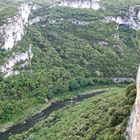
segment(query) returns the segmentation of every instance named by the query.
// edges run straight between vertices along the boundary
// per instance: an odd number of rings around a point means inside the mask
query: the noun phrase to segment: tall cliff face
[[[18,12],[15,16],[8,19],[7,18],[7,22],[4,25],[0,27],[0,48],[6,50],[10,50],[16,45],[18,41],[20,41],[25,34],[26,33],[26,29],[29,24],[29,19],[28,19],[32,9],[35,10],[37,9],[36,5],[32,5],[31,3],[21,3],[19,7],[18,8]],[[30,65],[31,60],[33,57],[32,49],[31,46],[24,52],[15,51],[11,56],[8,56],[8,58],[5,58],[4,62],[0,67],[0,72],[2,72],[3,73],[5,78],[9,76],[16,75],[20,73],[20,71]]]
[[[134,123],[132,129],[132,136],[131,134],[132,140],[139,140],[140,138],[140,65],[138,70],[137,77],[137,95],[135,103],[135,117],[133,121],[134,121]]]
[[[8,22],[4,24],[4,25],[0,27],[0,35],[2,36],[1,39],[2,37],[0,44],[2,48],[7,50],[8,49],[12,49],[15,44],[22,39],[22,38],[25,33],[25,27],[26,27],[28,23],[28,19],[31,12],[31,5],[30,7],[28,3],[23,3],[19,6],[18,10],[19,10],[17,14],[13,17],[8,19]]]
[[[133,110],[131,114],[130,118],[126,132],[126,140],[140,140],[140,65],[138,70],[137,77],[136,85],[137,89],[137,95],[133,109]]]

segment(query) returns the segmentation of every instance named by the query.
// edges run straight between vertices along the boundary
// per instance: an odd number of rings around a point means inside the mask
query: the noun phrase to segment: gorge
[[[140,140],[139,118],[140,120],[139,109],[140,100],[139,93],[139,83],[140,85],[139,69],[136,82],[137,88],[137,96],[135,101],[135,96],[136,90],[134,85],[129,86],[126,84],[134,83],[140,58],[139,52],[140,20],[140,4],[138,0],[131,1],[125,0],[112,1],[106,0],[57,0],[51,1],[43,0],[39,1],[33,0],[27,1],[23,0],[15,1],[11,5],[7,1],[0,0],[0,29],[0,109],[0,130],[7,130],[6,132],[0,133],[0,138],[13,140],[18,139],[42,139],[51,138],[52,140],[71,139],[85,140],[92,139],[109,139],[113,140],[117,139]],[[54,102],[62,104],[64,100],[69,101],[70,106],[56,111],[52,109],[45,119],[45,115],[38,120],[33,122],[34,125],[30,126],[31,116],[35,117],[35,111],[40,115],[39,110],[50,103]],[[82,97],[81,93],[82,89],[84,92],[99,89],[104,91],[104,87],[108,91],[106,95],[100,95],[97,97],[88,99],[71,106],[72,101]],[[3,14],[8,14],[6,8],[10,5],[16,7],[14,16],[6,15],[6,21]],[[30,129],[16,133],[18,127],[22,130],[21,124],[27,128],[26,120],[30,120],[28,125]],[[58,131],[58,123],[61,129],[61,123],[65,127],[62,132]],[[16,129],[12,136],[10,133],[17,125]],[[132,90],[126,90],[125,86],[129,87]],[[9,130],[7,126],[13,126]],[[57,129],[56,135],[53,135]],[[65,125],[64,122],[70,123]],[[71,118],[69,112],[72,113]],[[65,126],[70,126],[69,129]],[[71,119],[73,116],[73,122]],[[67,117],[67,121],[64,121]],[[135,103],[133,107],[134,100]]]

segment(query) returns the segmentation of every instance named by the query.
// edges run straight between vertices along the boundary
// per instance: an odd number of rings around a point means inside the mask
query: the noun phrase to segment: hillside
[[[4,129],[18,121],[29,116],[37,109],[37,112],[46,103],[48,104],[60,100],[73,97],[76,94],[83,90],[96,88],[96,86],[111,85],[123,83],[127,84],[135,81],[136,73],[140,58],[139,52],[140,26],[140,4],[139,0],[135,0],[131,1],[127,0],[70,0],[63,0],[55,1],[43,0],[39,1],[35,0],[29,1],[20,0],[8,1],[0,0],[0,83],[0,128]],[[115,99],[114,93],[110,100]],[[118,97],[123,100],[123,95]],[[26,115],[27,109],[29,114]],[[113,104],[117,104],[118,100]],[[110,108],[112,107],[109,103]]]

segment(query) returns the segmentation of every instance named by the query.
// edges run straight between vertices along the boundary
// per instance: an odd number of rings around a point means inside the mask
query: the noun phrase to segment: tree
[[[76,81],[78,80],[72,79],[69,83],[69,90],[72,91],[76,90],[76,89],[80,88],[80,86],[78,82]]]

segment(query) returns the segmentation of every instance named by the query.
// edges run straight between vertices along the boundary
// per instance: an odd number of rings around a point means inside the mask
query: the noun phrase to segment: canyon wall
[[[22,39],[22,38],[25,33],[25,29],[28,23],[28,19],[31,12],[31,6],[27,3],[23,3],[19,6],[18,11],[18,12],[15,16],[8,19],[7,23],[6,23],[2,26],[0,28],[0,34],[2,37],[2,42],[0,42],[0,47],[7,50],[8,49],[12,49],[15,44]]]
[[[32,5],[32,3],[21,3],[18,8],[18,12],[14,14],[16,15],[15,16],[8,18],[6,23],[0,27],[0,48],[6,50],[6,51],[8,50],[12,51],[12,49],[18,42],[18,41],[22,40],[22,39],[26,32],[26,28],[28,27],[29,23],[29,17],[31,13],[31,10],[36,10],[38,7],[36,5]],[[33,54],[31,44],[28,49],[24,52],[17,51],[12,53],[12,55],[5,58],[3,63],[0,67],[0,72],[2,72],[5,78],[9,76],[16,75],[20,73],[23,69],[30,65],[31,61],[32,57],[33,59]]]
[[[140,9],[139,9],[135,6],[130,6],[127,11],[120,11],[124,13],[126,13],[122,16],[105,16],[102,20],[101,18],[101,22],[105,22],[107,23],[111,22],[115,22],[119,25],[125,25],[136,30],[140,29]],[[102,5],[102,0],[59,0],[55,2],[49,7],[55,7],[59,6],[64,7],[69,7],[77,9],[89,9],[98,10],[103,9],[101,10],[106,10],[106,6],[105,8],[103,4]],[[86,25],[91,24],[95,21],[83,21],[78,19],[72,18],[66,20],[74,24],[81,25]],[[45,15],[41,17],[37,17],[29,21],[30,26],[31,25],[38,22],[43,21],[49,21],[49,17],[46,16],[48,15]],[[63,19],[58,19],[61,20],[63,21]]]
[[[132,113],[131,114],[130,118],[126,132],[126,140],[140,140],[140,65],[138,70],[136,84],[137,90],[137,94],[135,102]]]

